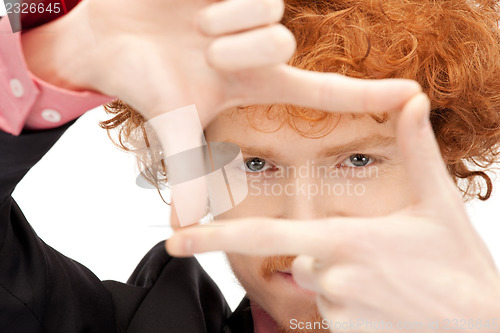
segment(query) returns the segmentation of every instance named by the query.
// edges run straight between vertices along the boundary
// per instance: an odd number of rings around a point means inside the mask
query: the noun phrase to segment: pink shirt
[[[111,97],[87,91],[78,92],[59,88],[41,80],[30,72],[25,61],[21,44],[21,32],[13,33],[7,16],[0,19],[0,129],[14,135],[19,135],[23,128],[38,130],[58,127],[79,117],[87,111],[112,100]]]

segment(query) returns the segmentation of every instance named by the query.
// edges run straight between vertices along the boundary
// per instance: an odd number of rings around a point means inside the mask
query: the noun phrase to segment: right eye
[[[245,170],[248,172],[255,173],[265,171],[270,169],[274,167],[274,165],[273,165],[264,159],[256,157],[251,157],[253,158],[248,158],[244,160],[245,166]]]

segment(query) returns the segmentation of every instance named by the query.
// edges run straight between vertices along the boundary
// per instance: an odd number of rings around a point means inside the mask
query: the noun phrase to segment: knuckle
[[[209,8],[200,12],[196,18],[196,23],[200,31],[205,34],[210,35],[212,32],[212,22],[214,21],[213,16],[214,16],[210,8]]]
[[[345,282],[338,277],[332,276],[332,274],[325,273],[318,279],[318,283],[321,290],[326,294],[337,298],[341,298],[346,296]]]
[[[218,40],[215,40],[208,46],[206,50],[205,55],[206,60],[209,65],[210,66],[216,69],[221,69],[221,66],[223,66],[223,62],[220,61],[219,56],[221,54],[221,50],[223,47],[222,43]]]
[[[322,275],[319,281],[319,285],[321,289],[326,294],[330,296],[339,300],[346,299],[357,299],[359,295],[361,287],[359,283],[357,283],[358,279],[355,274],[344,272],[335,272],[335,270],[332,270]]]
[[[282,0],[260,0],[260,4],[262,12],[263,13],[269,18],[270,22],[275,22],[280,20],[283,16],[285,8],[284,1]]]
[[[273,46],[273,49],[276,54],[280,56],[281,60],[288,60],[292,56],[295,51],[296,47],[296,41],[294,36],[287,28],[280,24],[273,26],[269,34],[270,42]]]

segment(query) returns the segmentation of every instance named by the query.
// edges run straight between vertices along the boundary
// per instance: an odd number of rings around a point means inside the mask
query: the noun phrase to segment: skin
[[[246,115],[242,112],[228,112],[217,117],[205,130],[207,140],[213,142],[227,141],[238,144],[242,149],[243,157],[248,164],[257,157],[266,165],[254,172],[246,166],[236,165],[230,166],[242,172],[247,172],[249,193],[245,200],[235,208],[217,217],[217,221],[255,216],[294,220],[303,220],[342,216],[360,217],[365,216],[383,216],[407,206],[410,201],[406,172],[396,141],[396,117],[391,117],[386,123],[380,124],[367,115],[356,119],[348,115],[341,116],[334,130],[322,138],[316,139],[305,138],[287,124],[274,132],[266,133],[249,126]],[[250,297],[283,327],[287,326],[290,319],[295,318],[302,321],[314,321],[316,311],[315,294],[300,287],[281,272],[274,272],[269,280],[263,277],[261,271],[265,257],[233,253],[227,253],[234,272]],[[355,154],[365,154],[369,161],[365,166],[355,166],[349,159]],[[274,127],[273,121],[262,120],[258,122],[264,128]],[[323,183],[324,194],[315,195],[312,191]],[[299,187],[310,189],[309,193],[298,191]],[[270,187],[282,189],[281,193],[271,191]],[[329,151],[333,156],[321,156],[324,151]],[[287,269],[291,268],[290,260]]]
[[[423,94],[415,97],[404,106],[397,120],[396,134],[406,176],[401,177],[402,183],[393,182],[395,190],[404,198],[392,197],[395,201],[379,201],[384,209],[376,208],[375,216],[318,216],[296,219],[280,216],[269,218],[248,217],[217,222],[211,225],[193,227],[176,232],[166,245],[169,253],[179,256],[187,256],[196,253],[219,250],[231,253],[235,270],[240,272],[268,312],[279,321],[298,314],[299,309],[260,294],[257,285],[277,293],[286,291],[278,283],[266,285],[256,277],[255,269],[243,268],[239,261],[254,267],[258,266],[258,256],[297,256],[292,265],[291,273],[297,285],[316,294],[315,301],[322,318],[348,326],[341,328],[345,332],[373,332],[381,329],[362,324],[385,321],[393,326],[384,328],[384,332],[401,332],[398,323],[409,324],[415,332],[459,332],[464,330],[459,321],[464,321],[470,332],[497,332],[499,328],[500,306],[500,279],[491,255],[469,221],[461,196],[447,173],[428,118],[430,106],[427,97]],[[379,202],[378,193],[384,197],[384,189],[376,187],[367,201],[358,203],[370,210],[369,201]],[[358,322],[361,318],[361,324],[349,326],[350,321]],[[391,187],[391,180],[387,180],[387,186]],[[329,205],[336,207],[333,199]],[[312,205],[302,202],[302,207]],[[280,311],[286,311],[282,318]]]

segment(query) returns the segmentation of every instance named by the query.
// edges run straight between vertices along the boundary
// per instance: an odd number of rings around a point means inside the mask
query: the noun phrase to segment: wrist
[[[88,21],[82,18],[85,9],[79,7],[84,5],[85,0],[68,14],[58,19],[21,34],[21,42],[24,55],[27,65],[31,73],[40,79],[55,86],[71,90],[96,90],[89,79],[93,69],[91,58],[95,49],[88,26]]]

